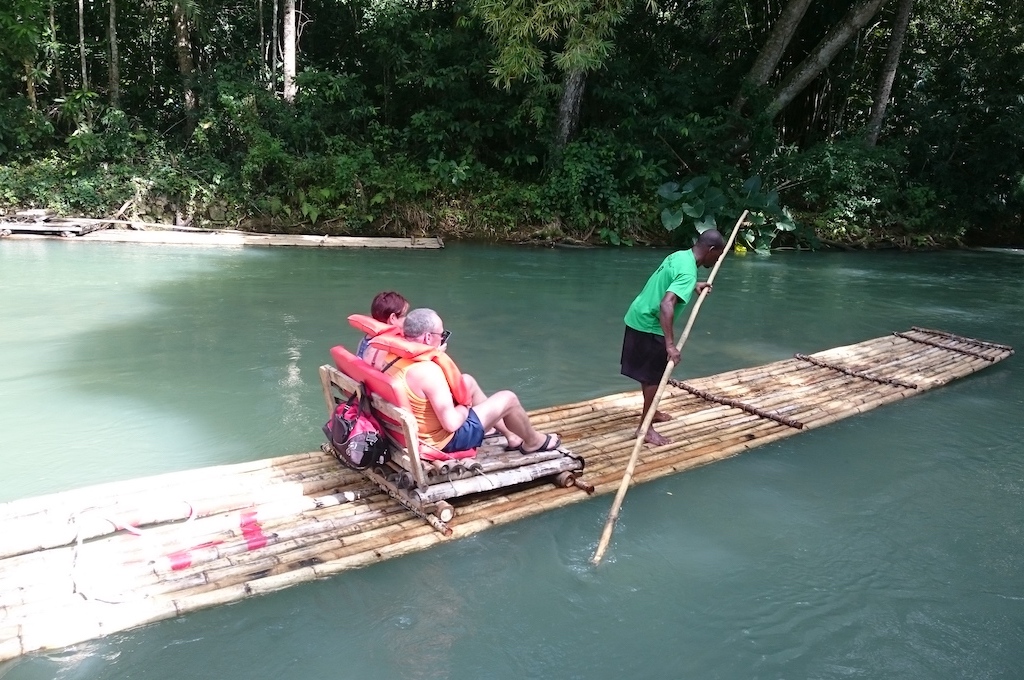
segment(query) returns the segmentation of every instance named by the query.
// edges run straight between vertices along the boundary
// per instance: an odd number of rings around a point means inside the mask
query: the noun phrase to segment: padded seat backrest
[[[407,411],[412,412],[404,388],[397,379],[376,369],[366,362],[354,355],[341,345],[331,348],[331,354],[337,367],[340,371],[354,380],[365,384],[371,393],[376,394],[386,401]]]

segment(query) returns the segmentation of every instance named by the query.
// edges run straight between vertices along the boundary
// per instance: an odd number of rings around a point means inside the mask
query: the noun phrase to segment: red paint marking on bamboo
[[[195,545],[189,548],[169,553],[166,555],[171,571],[177,571],[185,569],[192,565],[193,553],[195,551],[214,547],[224,542],[217,539],[217,541],[211,541]]]
[[[185,550],[177,551],[170,553],[166,556],[169,562],[170,568],[173,571],[177,571],[185,569],[191,566],[192,560],[190,548]]]
[[[253,511],[241,512],[241,516],[240,528],[249,550],[255,550],[266,546],[268,541],[267,537],[263,532],[257,518],[257,512]]]

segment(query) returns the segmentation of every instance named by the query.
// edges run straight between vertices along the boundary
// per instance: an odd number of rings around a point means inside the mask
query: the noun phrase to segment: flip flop
[[[521,452],[522,450],[523,443],[517,446],[513,446],[507,443],[504,447],[504,451],[509,452]]]
[[[559,448],[562,443],[560,437],[556,434],[546,434],[542,446],[537,449],[526,451],[523,447],[519,447],[519,451],[524,454],[531,454],[552,451]]]

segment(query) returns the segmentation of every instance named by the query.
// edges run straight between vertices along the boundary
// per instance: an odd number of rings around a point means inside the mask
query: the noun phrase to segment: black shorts
[[[638,381],[643,385],[659,385],[668,363],[668,358],[664,336],[640,331],[626,325],[620,361],[621,374]]]

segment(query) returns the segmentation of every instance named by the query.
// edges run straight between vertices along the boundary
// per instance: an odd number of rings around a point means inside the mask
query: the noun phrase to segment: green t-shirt
[[[644,287],[631,304],[624,318],[625,324],[637,330],[663,336],[664,334],[660,324],[660,304],[666,292],[673,292],[678,298],[674,311],[673,323],[689,301],[697,283],[697,266],[692,250],[681,250],[670,254],[650,277]]]

